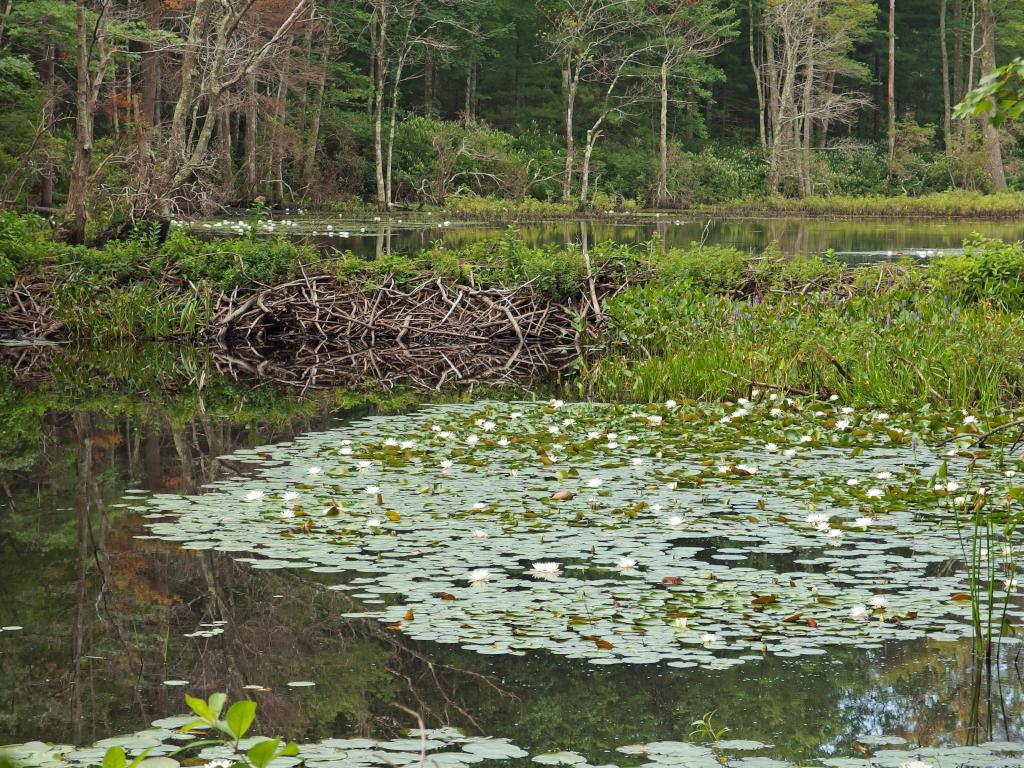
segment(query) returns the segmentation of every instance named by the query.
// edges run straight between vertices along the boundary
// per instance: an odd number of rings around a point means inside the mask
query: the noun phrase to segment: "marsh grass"
[[[979,192],[958,190],[932,193],[915,197],[875,195],[851,196],[812,196],[801,198],[786,198],[778,196],[762,196],[701,208],[702,212],[723,215],[796,215],[830,217],[913,217],[998,219],[1018,217],[1024,214],[1024,193],[1012,192],[985,194]]]

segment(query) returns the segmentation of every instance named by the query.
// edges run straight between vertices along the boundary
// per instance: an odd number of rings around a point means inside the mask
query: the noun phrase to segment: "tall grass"
[[[731,215],[745,214],[818,216],[973,218],[993,219],[1018,217],[1024,214],[1024,193],[1010,192],[987,194],[970,191],[947,191],[927,194],[915,197],[874,195],[854,196],[813,196],[802,198],[788,198],[769,196],[745,199],[723,204],[700,208],[704,212]]]

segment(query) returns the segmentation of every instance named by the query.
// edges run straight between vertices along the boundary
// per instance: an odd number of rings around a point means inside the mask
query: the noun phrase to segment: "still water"
[[[932,251],[956,250],[975,235],[1013,241],[1024,239],[1024,223],[1009,221],[854,219],[747,218],[713,219],[679,218],[666,215],[657,218],[524,222],[514,224],[524,241],[532,246],[592,243],[613,239],[620,242],[640,243],[657,235],[668,247],[686,247],[696,240],[758,253],[775,243],[783,254],[822,253],[830,249],[851,262],[873,260],[898,254],[925,255]],[[374,218],[353,218],[348,215],[314,217],[275,213],[271,217],[272,229],[257,224],[257,230],[283,233],[327,248],[346,249],[368,258],[388,253],[414,254],[439,241],[453,248],[499,235],[509,224],[442,220],[420,214],[394,215],[375,222]],[[231,218],[196,223],[195,231],[235,233],[243,219]]]
[[[335,390],[303,392],[223,368],[205,353],[163,347],[113,351],[6,348],[0,360],[0,627],[0,744],[37,740],[80,744],[145,727],[155,719],[182,712],[182,693],[243,695],[242,685],[258,683],[259,729],[305,741],[357,736],[393,738],[413,722],[399,705],[421,713],[428,727],[455,726],[473,734],[506,737],[532,754],[572,749],[595,763],[613,761],[616,747],[634,743],[689,740],[692,721],[711,711],[732,738],[772,743],[772,757],[793,761],[859,755],[858,745],[873,736],[896,735],[923,746],[964,744],[970,709],[971,650],[964,641],[902,640],[831,648],[826,655],[783,657],[770,654],[727,669],[681,668],[659,663],[598,666],[544,651],[492,656],[408,636],[375,619],[344,617],[361,608],[358,597],[329,589],[331,576],[302,569],[258,569],[229,551],[193,550],[148,536],[145,516],[124,503],[160,494],[196,494],[212,481],[257,477],[261,462],[275,457],[271,444],[341,428],[370,413],[404,413],[424,402],[472,402],[477,394],[452,390],[413,399]],[[1024,739],[1024,687],[1014,658],[996,669],[1005,704],[992,723],[992,739]],[[288,687],[295,680],[316,681],[313,687]],[[224,456],[253,448],[244,460]]]

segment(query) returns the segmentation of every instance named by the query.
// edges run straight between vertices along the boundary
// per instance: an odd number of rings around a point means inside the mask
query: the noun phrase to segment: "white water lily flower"
[[[664,405],[668,408],[675,408],[677,404],[677,403],[674,399],[670,399],[665,401]]]
[[[797,451],[792,448],[790,448],[783,451],[783,456],[788,457],[786,458],[791,458],[796,455]]]
[[[782,410],[781,409],[776,407],[777,408],[773,408],[769,411],[769,415],[773,417],[777,417],[781,415],[782,414]]]
[[[851,478],[846,481],[846,485],[849,486],[856,486],[860,484],[860,480],[856,478]]]
[[[656,426],[661,424],[663,420],[662,416],[654,414],[647,416],[647,421],[652,425]]]
[[[507,438],[503,437],[497,441],[498,446],[503,447],[507,447],[510,443],[510,442]]]
[[[963,420],[963,424],[966,425],[977,424],[978,420],[976,416],[972,415],[966,415]]]
[[[636,568],[637,564],[636,560],[628,557],[621,557],[617,562],[616,567],[621,570],[631,570]]]
[[[552,576],[557,575],[560,571],[560,565],[556,562],[536,562],[532,564],[532,568],[535,575]]]
[[[966,497],[962,496],[954,497],[954,505],[958,507],[964,507],[966,504]]]
[[[398,441],[394,438],[386,438],[383,443],[384,446],[389,447],[398,447]]]
[[[828,523],[829,517],[827,514],[821,513],[811,513],[806,516],[805,522],[815,527],[821,523]]]
[[[555,435],[559,434],[561,430],[557,425],[547,425],[547,430],[550,434]]]
[[[349,446],[344,446],[339,449],[339,453],[342,455],[352,455],[352,448]]]
[[[470,572],[468,576],[469,581],[474,584],[479,584],[489,580],[490,574],[488,570],[484,569],[475,569]]]
[[[900,763],[898,768],[933,768],[932,764],[919,760],[915,759]]]
[[[673,527],[677,527],[683,524],[684,520],[681,516],[671,516],[667,522],[668,526]]]
[[[726,474],[730,472],[732,468],[731,465],[726,464],[722,464],[717,467],[718,474]]]
[[[479,441],[479,437],[475,435],[469,435],[465,441],[467,445],[472,446],[476,445]]]
[[[563,407],[565,404],[563,400],[559,399],[554,399],[550,401],[551,407],[557,409]]]
[[[359,470],[366,470],[370,468],[373,464],[368,460],[361,460],[356,463]]]
[[[226,759],[215,759],[205,764],[202,768],[230,768],[231,765],[233,765],[233,761]]]
[[[820,521],[815,524],[815,529],[819,532],[826,533],[832,530],[829,522],[825,521]]]
[[[245,500],[250,502],[259,501],[263,499],[265,495],[265,492],[261,490],[254,490],[248,492],[245,497]]]
[[[367,495],[376,495],[380,493],[380,488],[375,485],[370,485],[365,488],[364,491]]]
[[[643,463],[643,459],[639,457],[635,457],[631,459],[631,464],[634,466],[641,466]]]
[[[779,451],[779,447],[775,442],[770,442],[765,446],[765,450],[770,453],[774,453]]]
[[[849,406],[845,406],[840,409],[841,414],[847,415],[851,414],[854,412],[854,408]]]
[[[866,530],[873,522],[872,518],[868,517],[858,517],[855,521],[855,525],[862,528]]]
[[[838,544],[838,540],[844,536],[844,531],[840,529],[836,528],[837,529],[830,529],[827,534],[831,544]]]
[[[588,440],[595,440],[601,437],[601,431],[588,431],[586,436]]]
[[[587,481],[587,486],[591,488],[597,488],[601,486],[604,481],[600,478],[592,478]]]
[[[768,399],[771,401],[775,401],[779,398],[777,393],[773,393],[769,394]]]
[[[702,642],[705,646],[714,644],[717,640],[717,636],[712,633],[707,633],[702,636]]]
[[[482,430],[486,432],[491,432],[496,428],[496,424],[492,421],[486,420],[479,425]]]
[[[859,604],[853,606],[850,610],[850,614],[851,618],[858,619],[864,617],[868,612],[866,606]]]
[[[883,595],[875,595],[870,598],[869,603],[872,608],[877,609],[885,609],[888,605],[886,597]]]
[[[477,502],[472,505],[473,510],[479,511],[483,510],[487,508],[487,504],[483,502]]]
[[[881,471],[875,475],[876,479],[883,480],[888,480],[893,477],[892,473],[888,471]]]
[[[686,629],[688,620],[687,621],[687,617],[677,617],[674,621],[675,628],[681,630]]]
[[[307,473],[311,475],[316,475],[322,473],[322,468],[318,466],[312,466],[308,468]]]
[[[676,490],[679,484],[675,481],[671,481],[667,483],[666,484],[666,489],[671,490]]]
[[[1016,471],[1014,470],[1008,470],[1004,471],[1004,476],[1008,478],[1012,478],[1016,475]]]
[[[399,446],[403,449],[411,449],[414,445],[414,440],[404,440],[399,443]]]
[[[434,424],[429,428],[434,432],[439,432],[443,429],[440,425]]]
[[[575,419],[570,417],[563,419],[562,424],[565,427],[569,427],[575,424]]]
[[[474,538],[481,540],[488,538],[487,532],[483,530],[478,528],[479,529],[474,529],[473,534]]]
[[[440,463],[441,468],[446,470],[451,468],[454,464],[453,460],[447,459],[443,459]]]
[[[810,435],[802,435],[799,439],[798,443],[805,444],[813,441],[813,437]]]
[[[365,521],[365,526],[370,529],[376,529],[382,527],[382,520],[375,518],[370,518]]]
[[[885,493],[882,489],[876,488],[870,488],[866,493],[867,498],[879,498],[884,497]]]
[[[289,509],[281,511],[280,516],[283,518],[293,518],[295,515],[294,511]]]
[[[979,496],[984,496],[986,495],[988,491],[987,487],[982,486],[977,489],[976,494]]]
[[[1013,591],[1017,589],[1018,583],[1016,578],[1008,578],[1003,580],[1004,590],[1008,592]]]
[[[285,493],[282,497],[284,501],[288,502],[296,500],[299,496],[298,492],[290,491]]]
[[[845,419],[837,421],[835,425],[836,429],[843,430],[850,426],[850,421]]]
[[[619,445],[618,443],[613,441],[609,441],[606,445],[607,448],[612,450],[616,449]]]

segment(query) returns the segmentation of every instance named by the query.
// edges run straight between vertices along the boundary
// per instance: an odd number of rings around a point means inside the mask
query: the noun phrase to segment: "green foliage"
[[[40,264],[49,258],[59,247],[48,241],[46,237],[49,227],[42,218],[34,215],[21,215],[11,211],[0,211],[0,286],[11,283],[20,270]]]
[[[998,127],[1008,120],[1019,120],[1024,111],[1024,57],[1019,57],[986,75],[975,89],[968,93],[961,104],[956,107],[955,116],[962,119],[973,116],[990,116],[993,123]]]
[[[739,198],[762,195],[767,191],[767,163],[761,151],[743,147],[707,147],[697,152],[680,151],[677,145],[670,148],[669,181],[669,193],[672,200],[681,207],[718,203]]]
[[[985,301],[1008,311],[1024,311],[1024,243],[1019,242],[1010,244],[997,240],[979,237],[966,243],[963,255],[949,255],[937,260],[934,268],[936,273],[935,285],[937,289],[961,303]]]
[[[179,230],[171,233],[160,249],[160,265],[172,270],[183,279],[197,283],[204,282],[220,290],[229,290],[235,286],[269,285],[290,279],[298,273],[300,264],[312,264],[320,258],[315,246],[302,245],[283,237],[238,237],[204,240]]]
[[[702,246],[694,242],[689,250],[673,249],[664,254],[658,261],[656,274],[659,282],[669,285],[679,283],[708,292],[732,292],[738,288],[746,271],[748,258],[746,254],[734,248],[715,246]]]

